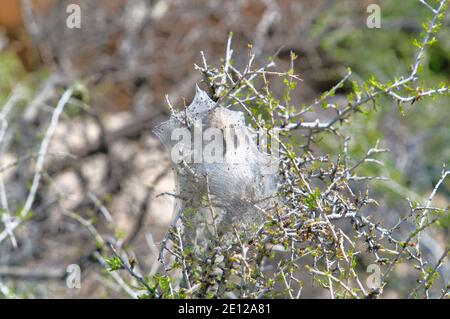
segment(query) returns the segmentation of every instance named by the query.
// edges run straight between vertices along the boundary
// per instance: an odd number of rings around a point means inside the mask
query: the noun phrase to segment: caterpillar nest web
[[[183,111],[173,113],[170,119],[157,127],[154,131],[171,155],[176,174],[176,196],[175,215],[185,219],[184,226],[189,225],[194,236],[200,229],[215,230],[223,234],[229,232],[232,225],[249,226],[260,226],[264,217],[273,206],[277,187],[276,174],[268,168],[273,164],[273,158],[258,148],[256,135],[253,129],[246,125],[243,112],[233,111],[218,105],[203,91],[197,87],[195,96],[191,104]],[[190,133],[188,138],[180,139],[178,132]]]

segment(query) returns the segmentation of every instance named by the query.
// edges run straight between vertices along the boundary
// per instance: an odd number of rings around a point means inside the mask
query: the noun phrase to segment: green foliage
[[[122,269],[123,269],[123,264],[119,257],[115,256],[114,256],[110,258],[105,258],[105,260],[108,266],[108,271],[116,271]]]

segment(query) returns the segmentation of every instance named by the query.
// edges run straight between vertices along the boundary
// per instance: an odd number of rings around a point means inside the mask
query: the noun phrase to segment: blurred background
[[[421,25],[430,11],[418,1],[343,0],[339,1],[275,0],[238,0],[234,1],[198,0],[97,0],[93,1],[35,0],[1,0],[0,5],[0,111],[8,126],[2,141],[0,164],[8,210],[13,214],[23,207],[34,172],[36,155],[54,109],[65,87],[76,84],[77,98],[71,100],[62,117],[50,146],[40,187],[29,219],[16,229],[17,248],[9,238],[0,243],[0,297],[8,292],[21,297],[56,298],[125,297],[122,291],[93,256],[96,246],[91,234],[77,222],[65,216],[64,212],[75,212],[94,222],[101,235],[116,237],[137,261],[143,274],[153,274],[157,269],[155,243],[161,239],[171,219],[173,200],[158,194],[174,191],[173,175],[166,152],[150,130],[169,116],[165,95],[177,106],[188,105],[194,94],[196,83],[201,84],[202,76],[193,66],[202,64],[201,50],[208,63],[218,65],[224,57],[229,32],[233,32],[234,64],[244,65],[248,58],[248,44],[252,44],[258,63],[263,64],[271,56],[280,69],[288,69],[291,51],[299,56],[294,70],[304,80],[296,91],[294,101],[299,105],[308,104],[338,82],[351,66],[356,79],[368,79],[373,74],[382,82],[407,73],[416,51],[411,41],[422,31]],[[374,211],[367,212],[390,227],[409,212],[406,198],[423,203],[440,177],[443,164],[450,166],[450,118],[449,97],[418,102],[402,109],[387,99],[382,99],[377,112],[357,115],[346,129],[352,157],[360,157],[379,140],[392,151],[384,156],[385,167],[363,173],[388,177],[390,181],[372,183],[372,193],[381,205]],[[450,80],[450,18],[446,16],[437,43],[427,53],[422,78],[431,87]],[[439,258],[449,241],[450,216],[447,223],[425,238],[428,257],[432,260]],[[66,266],[77,263],[82,269],[82,289],[68,289],[65,282]],[[372,3],[380,4],[382,16],[381,29],[370,29],[366,26],[367,6]],[[82,29],[66,28],[67,6],[77,2],[81,7]],[[414,280],[393,280],[386,297],[400,297],[414,285]],[[446,207],[450,206],[450,185],[448,178],[435,198],[435,206]],[[337,154],[337,140],[329,136],[318,144],[318,152]],[[304,297],[324,297],[319,291],[305,287]],[[402,279],[415,275],[399,269],[394,275]],[[351,88],[344,87],[337,99],[344,99]]]

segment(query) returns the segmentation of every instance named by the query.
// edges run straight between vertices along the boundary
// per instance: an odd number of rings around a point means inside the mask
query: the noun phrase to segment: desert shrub
[[[50,95],[56,102],[47,131],[33,143],[40,145],[38,153],[29,155],[37,160],[32,182],[17,201],[18,212],[8,211],[4,195],[2,199],[0,245],[9,239],[13,247],[18,245],[15,235],[19,226],[28,222],[35,202],[44,194],[37,191],[43,180],[52,185],[51,170],[76,164],[74,159],[51,162],[47,173],[44,166],[50,140],[61,117],[68,114],[67,107],[82,106],[99,127],[100,140],[81,152],[82,159],[98,152],[108,158],[107,174],[114,183],[105,190],[106,195],[99,199],[89,190],[71,212],[58,206],[64,215],[85,227],[96,246],[89,256],[104,269],[129,296],[145,298],[295,298],[313,296],[336,298],[369,298],[386,297],[387,288],[395,287],[401,297],[449,297],[447,257],[449,246],[433,261],[425,256],[432,236],[448,238],[449,209],[434,206],[434,198],[448,180],[450,173],[445,166],[432,169],[443,171],[435,179],[433,191],[424,202],[405,198],[408,210],[399,221],[381,217],[373,189],[387,180],[381,169],[385,153],[389,151],[381,139],[368,146],[357,138],[362,124],[373,125],[373,117],[382,109],[390,108],[399,114],[416,109],[423,100],[446,101],[449,91],[448,84],[426,83],[422,74],[426,53],[436,55],[437,35],[446,11],[446,0],[423,5],[430,14],[420,38],[402,46],[402,52],[415,52],[410,68],[405,74],[397,74],[403,65],[378,67],[396,73],[390,78],[371,76],[364,80],[354,75],[350,69],[330,88],[317,97],[312,104],[299,104],[294,97],[304,83],[294,67],[299,58],[293,52],[289,55],[290,67],[286,70],[277,66],[273,57],[262,63],[255,56],[255,49],[250,46],[246,61],[233,55],[231,34],[227,45],[225,57],[220,65],[213,66],[202,53],[202,62],[196,68],[203,78],[192,105],[175,107],[168,101],[171,118],[155,130],[164,143],[171,148],[168,137],[174,127],[195,130],[195,119],[217,128],[225,121],[244,130],[246,138],[255,130],[267,132],[269,154],[279,147],[276,174],[263,174],[257,160],[268,155],[245,150],[246,161],[238,166],[193,164],[183,161],[174,164],[177,180],[177,192],[160,194],[176,198],[175,214],[171,227],[161,242],[154,245],[159,260],[151,276],[142,276],[136,259],[127,253],[122,234],[104,236],[93,210],[99,210],[106,219],[112,219],[107,206],[112,192],[121,188],[120,179],[127,174],[118,174],[126,165],[114,158],[110,143],[98,115],[85,104],[83,84],[58,80]],[[113,137],[136,137],[150,125],[144,121],[132,123]],[[354,64],[369,74],[376,65],[368,67],[362,59]],[[14,292],[0,282],[0,294],[14,297]],[[400,266],[409,278],[399,278],[394,269]],[[334,50],[338,60],[348,53],[343,50]],[[327,37],[322,46],[334,46],[334,42]],[[186,62],[184,57],[169,72]],[[151,186],[144,197],[153,196]],[[359,45],[357,55],[364,51],[364,46]],[[147,210],[145,198],[140,210]],[[1,114],[6,120],[8,107]],[[83,180],[82,168],[76,172]],[[64,195],[57,193],[55,203]],[[3,133],[8,123],[4,120]]]
[[[402,263],[418,271],[418,283],[406,295],[412,297],[445,297],[448,293],[449,285],[438,283],[439,270],[449,252],[448,246],[442,256],[434,265],[427,262],[422,255],[422,233],[448,220],[448,210],[431,206],[434,195],[450,173],[444,168],[433,192],[425,203],[410,202],[410,213],[393,226],[377,223],[369,211],[378,204],[370,195],[368,186],[371,181],[385,179],[378,175],[359,175],[360,167],[381,165],[380,154],[389,151],[378,142],[360,158],[352,158],[348,152],[351,141],[345,134],[345,126],[352,126],[352,118],[361,114],[376,112],[379,104],[389,102],[400,111],[420,100],[449,94],[449,86],[428,87],[419,78],[426,50],[434,44],[446,6],[445,1],[441,1],[429,21],[425,23],[421,39],[413,41],[417,51],[409,73],[386,81],[379,80],[374,76],[365,81],[353,80],[351,70],[333,87],[325,92],[310,105],[294,106],[290,95],[301,83],[300,77],[294,74],[295,53],[291,53],[291,68],[286,71],[279,71],[271,59],[263,66],[254,65],[254,57],[250,46],[248,62],[239,68],[233,62],[230,36],[224,63],[217,67],[208,65],[205,57],[198,69],[203,75],[208,103],[197,97],[193,104],[205,103],[205,116],[220,107],[242,113],[245,117],[246,125],[267,131],[273,142],[278,142],[280,147],[278,189],[271,204],[262,210],[254,201],[248,200],[264,218],[252,228],[242,217],[250,208],[244,204],[224,212],[241,216],[227,221],[227,230],[217,231],[214,217],[223,202],[217,200],[223,193],[231,191],[207,174],[213,174],[220,164],[209,170],[202,170],[196,165],[182,161],[177,164],[179,180],[189,175],[205,188],[202,193],[198,188],[186,190],[192,183],[178,183],[179,193],[164,195],[177,197],[182,203],[175,212],[177,216],[161,246],[160,259],[164,267],[163,275],[152,281],[152,289],[149,297],[173,297],[200,298],[217,297],[266,298],[283,297],[296,298],[301,296],[306,273],[310,274],[316,286],[324,288],[330,298],[367,298],[383,296],[384,287],[390,283],[393,268]],[[194,105],[175,111],[169,102],[174,120],[191,129],[190,121],[195,121]],[[197,230],[207,218],[201,209],[211,215],[212,230],[198,232],[193,240],[190,228]],[[352,87],[344,102],[335,103],[331,98],[345,86]],[[323,152],[320,148],[320,141],[331,137],[336,141],[333,152]],[[364,274],[368,264],[374,272],[373,283],[367,287]],[[277,96],[271,88],[284,85],[284,96]],[[202,195],[197,206],[192,200],[196,193]],[[206,235],[208,244],[200,243]],[[208,183],[215,186],[214,190],[209,190]]]

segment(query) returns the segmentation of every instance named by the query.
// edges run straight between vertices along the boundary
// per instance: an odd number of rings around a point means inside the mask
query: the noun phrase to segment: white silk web
[[[223,234],[230,231],[232,225],[249,226],[260,226],[265,216],[273,206],[277,187],[276,172],[267,168],[274,163],[274,158],[261,151],[257,144],[256,135],[251,127],[246,125],[243,113],[219,106],[203,91],[197,87],[195,96],[191,104],[183,111],[173,113],[170,119],[157,127],[154,132],[172,155],[176,171],[176,197],[175,216],[186,219],[184,225],[191,227],[191,235],[198,234],[198,230],[207,229],[209,233],[217,232]],[[190,138],[178,139],[180,131],[190,133]],[[217,159],[219,154],[223,161],[209,161],[207,156]],[[175,160],[174,158],[180,151],[181,155]],[[196,157],[196,152],[204,152]],[[210,140],[206,140],[207,134]]]

